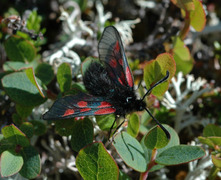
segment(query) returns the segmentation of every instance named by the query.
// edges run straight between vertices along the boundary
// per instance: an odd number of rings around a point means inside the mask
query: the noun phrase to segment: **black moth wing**
[[[116,84],[125,86],[129,87],[133,90],[134,83],[133,76],[130,68],[127,61],[124,50],[122,42],[119,34],[115,27],[111,26],[105,28],[98,46],[99,56],[100,61],[104,64],[110,77]]]
[[[106,99],[102,97],[94,97],[94,96],[83,93],[78,93],[80,94],[66,96],[62,98],[56,100],[48,112],[47,112],[43,115],[43,119],[46,120],[52,120],[65,119],[74,117],[78,117],[94,115],[98,115],[111,114],[115,112],[115,108],[113,108],[111,104],[104,100]]]

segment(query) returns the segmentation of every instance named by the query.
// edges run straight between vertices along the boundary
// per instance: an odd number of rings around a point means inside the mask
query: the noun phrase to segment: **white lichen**
[[[204,93],[207,92],[211,91],[211,87],[207,82],[205,79],[200,78],[200,77],[195,80],[193,76],[194,75],[187,75],[186,78],[186,83],[184,91],[183,89],[182,91],[181,87],[185,81],[185,79],[181,71],[177,74],[177,78],[172,78],[171,83],[172,81],[172,87],[175,93],[172,95],[169,90],[166,92],[163,100],[162,103],[167,109],[174,109],[176,112],[176,116],[175,114],[174,121],[175,125],[174,126],[175,130],[179,133],[182,129],[190,126],[191,125],[202,124],[205,118],[200,118],[200,120],[199,121],[199,117],[193,115],[192,108],[192,103],[199,97]]]

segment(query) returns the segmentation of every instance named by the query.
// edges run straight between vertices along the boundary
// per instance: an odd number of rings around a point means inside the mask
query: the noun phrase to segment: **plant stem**
[[[185,19],[185,23],[183,28],[180,32],[179,37],[182,39],[180,40],[184,40],[184,39],[189,31],[190,23],[190,15],[188,11],[185,11],[185,16],[186,14]]]
[[[152,152],[150,163],[148,165],[147,171],[146,171],[143,173],[141,173],[139,180],[146,180],[148,176],[149,170],[155,165],[156,165],[155,159],[157,154],[157,149],[153,149]]]

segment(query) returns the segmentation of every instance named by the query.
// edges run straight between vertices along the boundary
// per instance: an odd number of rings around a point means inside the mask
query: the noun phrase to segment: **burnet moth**
[[[151,87],[145,94],[142,99],[137,99],[134,88],[134,82],[132,73],[127,61],[124,50],[122,42],[119,34],[116,28],[111,26],[105,28],[99,43],[98,48],[100,63],[96,62],[92,62],[84,73],[83,80],[85,87],[89,94],[84,93],[80,93],[76,95],[72,95],[66,96],[55,101],[51,108],[43,116],[43,120],[50,120],[65,119],[74,117],[78,117],[94,115],[98,115],[115,114],[115,122],[118,116],[125,117],[126,113],[127,114],[134,111],[141,111],[146,110],[147,112],[156,122],[164,131],[168,138],[170,137],[169,132],[157,121],[146,107],[146,103],[144,102],[144,98],[150,93],[152,89],[161,83],[167,80],[169,76],[168,70],[166,76]]]

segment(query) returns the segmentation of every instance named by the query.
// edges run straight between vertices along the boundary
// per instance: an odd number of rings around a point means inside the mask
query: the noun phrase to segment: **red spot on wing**
[[[120,50],[119,41],[117,41],[115,46],[114,49],[115,51],[119,52]]]
[[[105,108],[97,110],[94,114],[97,115],[101,115],[114,113],[116,110],[113,108]]]
[[[129,86],[132,87],[133,87],[133,80],[132,75],[130,71],[129,67],[126,67],[126,78]]]
[[[79,110],[81,111],[79,112],[84,112],[89,111],[92,109],[90,108],[84,108]]]
[[[98,107],[99,108],[103,108],[113,106],[109,103],[104,101],[102,102],[101,103]]]
[[[122,85],[124,85],[120,78],[118,78],[118,82]]]
[[[123,65],[123,60],[121,59],[119,59],[119,63],[122,67]]]
[[[126,83],[125,76],[123,72],[121,72],[121,77],[120,78],[125,85]]]
[[[117,63],[115,59],[111,59],[110,62],[110,66],[114,68],[118,67],[117,66]]]
[[[63,117],[74,114],[75,111],[72,109],[67,109],[64,114]]]
[[[81,108],[82,107],[86,107],[88,103],[84,101],[80,101],[76,104]]]

